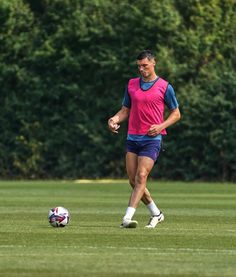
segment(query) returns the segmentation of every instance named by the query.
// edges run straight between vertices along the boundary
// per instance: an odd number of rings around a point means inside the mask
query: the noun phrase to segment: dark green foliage
[[[236,180],[235,146],[236,141],[235,110],[236,93],[235,52],[235,5],[233,0],[183,1],[176,0],[160,1],[152,0],[148,1],[72,0],[23,0],[4,1],[0,2],[0,105],[0,176],[6,178],[13,177],[37,178],[116,177],[124,177],[124,142],[126,134],[126,124],[123,124],[119,135],[114,136],[109,133],[106,125],[107,119],[119,109],[121,104],[124,88],[129,78],[136,75],[135,59],[138,52],[148,47],[157,53],[158,65],[158,74],[170,81],[175,88],[182,114],[181,122],[169,129],[169,135],[165,140],[166,151],[162,155],[159,166],[153,171],[153,176],[174,179],[207,179]]]

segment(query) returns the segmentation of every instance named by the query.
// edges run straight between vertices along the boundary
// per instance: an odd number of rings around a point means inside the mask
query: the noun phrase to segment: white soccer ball
[[[49,210],[48,219],[51,226],[56,227],[64,227],[69,224],[70,218],[70,214],[68,210],[66,208],[62,207],[56,207]]]

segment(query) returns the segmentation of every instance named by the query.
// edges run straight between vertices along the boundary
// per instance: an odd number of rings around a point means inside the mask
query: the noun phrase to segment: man
[[[128,132],[126,144],[126,168],[130,184],[133,188],[130,198],[128,207],[122,221],[121,227],[126,228],[137,228],[138,222],[132,219],[141,199],[150,211],[151,217],[145,228],[155,228],[157,224],[164,220],[164,216],[154,202],[146,186],[148,176],[152,169],[158,157],[161,147],[162,136],[166,134],[166,128],[178,121],[180,118],[180,113],[177,100],[172,86],[168,82],[157,76],[155,69],[156,62],[153,53],[149,50],[144,50],[137,56],[137,65],[141,78],[130,79],[126,90],[121,109],[112,117],[108,121],[108,127],[114,133],[118,133],[120,123],[128,119]],[[164,106],[166,105],[170,111],[168,117],[164,120]]]

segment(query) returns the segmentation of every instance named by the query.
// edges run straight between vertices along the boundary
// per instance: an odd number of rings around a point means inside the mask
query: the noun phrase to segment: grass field
[[[120,229],[119,226],[126,207],[130,192],[126,181],[91,182],[55,181],[0,181],[0,209],[1,215],[0,238],[0,277],[17,276],[41,277],[54,276],[64,277],[71,276],[196,276],[236,276],[236,184],[187,183],[175,182],[150,182],[149,188],[165,215],[165,221],[153,230],[143,229],[149,218],[146,208],[141,204],[134,218],[139,221],[139,227],[135,229]],[[47,219],[48,210],[55,206],[64,206],[70,210],[72,216],[70,224],[64,228],[54,228],[49,225]]]

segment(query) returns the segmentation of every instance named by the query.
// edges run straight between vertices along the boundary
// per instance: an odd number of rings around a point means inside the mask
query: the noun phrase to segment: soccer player
[[[126,228],[137,228],[138,222],[132,219],[139,204],[140,200],[144,203],[150,212],[151,216],[146,228],[155,228],[157,224],[164,220],[164,216],[155,203],[150,194],[147,188],[147,178],[157,160],[161,147],[162,138],[166,133],[166,128],[178,121],[181,117],[177,101],[173,87],[166,81],[157,75],[155,71],[156,60],[154,54],[149,50],[143,50],[137,57],[137,66],[141,77],[130,79],[127,86],[121,108],[117,113],[108,120],[108,126],[112,133],[118,133],[120,123],[128,119],[128,131],[126,143],[126,168],[130,184],[133,188],[125,214],[122,221],[121,227]],[[164,107],[167,106],[169,111],[167,118],[164,118]]]

